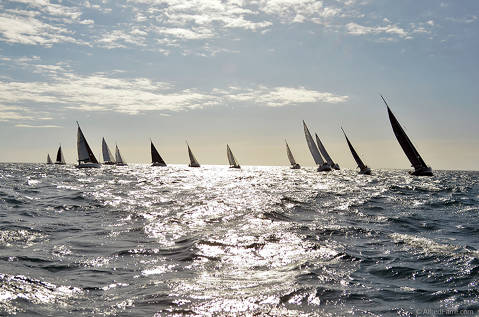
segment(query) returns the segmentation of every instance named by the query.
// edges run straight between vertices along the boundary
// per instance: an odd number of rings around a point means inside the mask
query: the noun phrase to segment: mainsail
[[[317,165],[323,165],[325,162],[321,156],[317,147],[309,131],[309,130],[304,121],[303,122],[304,132],[309,149],[312,155],[314,160]]]
[[[188,166],[193,167],[200,167],[200,165],[199,163],[193,154],[190,148],[188,142],[187,144],[188,152],[190,161],[190,165]]]
[[[230,166],[239,166],[230,148],[228,144],[227,145],[227,155]]]
[[[79,162],[92,163],[98,164],[98,162],[87,142],[77,121],[78,126],[77,137],[77,142],[78,160]]]
[[[116,144],[115,151],[115,158],[116,164],[121,165],[125,164],[125,162],[124,162],[119,150],[118,146]]]
[[[160,155],[152,142],[153,141],[149,141],[151,142],[151,151],[152,163],[155,165],[167,166],[165,162]]]
[[[348,145],[353,157],[355,160],[360,170],[364,170],[367,168],[365,164],[362,161],[352,145],[349,140],[347,136],[342,127],[341,126],[341,130],[342,130],[348,144]]]
[[[290,149],[288,144],[285,139],[286,147],[287,155],[289,160],[291,164],[291,165],[295,165],[297,164]]]
[[[59,148],[57,152],[56,160],[55,164],[65,164],[65,161],[61,147],[60,145]]]
[[[412,166],[417,170],[428,168],[428,167],[424,161],[399,123],[390,109],[387,103],[381,94],[382,101],[383,100],[387,107],[389,117],[392,127],[394,133],[398,141],[409,160]]]
[[[113,163],[115,162],[113,158],[113,156],[104,138],[102,138],[102,149],[103,161],[106,163]]]
[[[52,161],[49,154],[47,154],[47,164],[52,164]]]
[[[326,161],[331,167],[332,165],[333,167],[334,163],[326,150],[324,146],[319,138],[317,134],[315,134],[316,140],[316,142],[318,146],[319,150]]]

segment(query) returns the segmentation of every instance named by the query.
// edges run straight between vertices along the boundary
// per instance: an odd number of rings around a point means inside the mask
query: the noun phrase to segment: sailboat
[[[127,166],[127,164],[123,159],[120,153],[118,146],[116,144],[115,149],[115,161],[117,166]]]
[[[53,164],[52,160],[51,159],[49,154],[47,154],[47,163],[45,164]]]
[[[316,164],[318,165],[318,167],[317,171],[331,171],[331,167],[328,163],[324,161],[319,152],[318,148],[313,139],[311,135],[307,126],[303,119],[303,126],[306,140],[310,151]]]
[[[190,148],[188,143],[186,142],[188,150],[188,153],[190,161],[189,167],[200,167],[200,165],[199,163],[193,154]]]
[[[111,152],[104,138],[102,138],[102,148],[103,164],[108,165],[114,165],[115,163],[115,161]]]
[[[230,166],[230,168],[241,168],[234,156],[228,144],[227,145],[227,155]]]
[[[338,164],[333,162],[330,156],[326,150],[324,146],[316,133],[315,132],[316,141],[319,149],[322,155],[326,161],[330,166],[336,170],[340,170],[340,168]]]
[[[78,128],[77,133],[77,141],[78,161],[78,165],[75,166],[78,168],[100,168],[101,166],[97,160],[88,144],[77,121]]]
[[[167,166],[167,165],[156,149],[152,141],[150,139],[151,147],[151,152],[152,162],[152,166]]]
[[[414,170],[409,172],[411,175],[420,176],[433,176],[432,168],[426,165],[424,161],[401,126],[392,112],[383,96],[381,95],[382,100],[383,100],[387,107],[389,117],[392,127],[394,133],[396,137],[404,152],[408,158]]]
[[[300,166],[295,160],[292,153],[286,140],[285,139],[286,146],[286,150],[288,158],[291,164],[291,169],[300,169]]]
[[[350,142],[345,132],[341,126],[341,130],[342,130],[348,144],[348,145],[353,157],[355,160],[358,166],[358,168],[360,168],[359,174],[370,175],[371,175],[371,169],[363,163],[359,156]]]
[[[65,161],[61,147],[61,145],[60,145],[58,150],[57,153],[55,164],[60,165],[64,165],[66,164]]]

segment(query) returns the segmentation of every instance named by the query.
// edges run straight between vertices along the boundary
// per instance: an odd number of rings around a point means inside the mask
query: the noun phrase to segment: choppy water
[[[152,168],[147,165],[138,165],[87,170],[66,166],[49,166],[41,164],[0,164],[0,314],[35,315],[45,316],[80,315],[150,316],[155,315],[331,315],[401,315],[477,314],[479,310],[479,172],[436,171],[434,178],[411,177],[404,171],[374,171],[374,176],[360,176],[354,171],[336,171],[324,175],[311,169],[291,170],[286,167],[245,167],[241,170],[231,170],[224,166],[207,166],[197,169],[180,166]]]

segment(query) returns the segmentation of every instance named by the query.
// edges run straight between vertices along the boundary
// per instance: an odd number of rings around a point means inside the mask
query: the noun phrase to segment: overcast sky
[[[54,155],[59,144],[64,147],[67,163],[76,161],[76,123],[77,119],[95,154],[99,155],[104,136],[112,149],[116,142],[128,162],[150,162],[149,139],[153,140],[167,163],[187,164],[186,139],[201,164],[227,164],[226,146],[227,142],[242,165],[288,165],[283,139],[288,141],[300,165],[314,165],[303,135],[302,120],[306,121],[312,133],[317,132],[333,159],[346,168],[356,167],[340,129],[342,125],[363,161],[373,168],[409,168],[409,164],[393,134],[384,104],[378,94],[383,94],[426,162],[436,169],[479,169],[479,88],[479,2],[475,0],[452,1],[412,0],[338,0],[324,1],[302,0],[132,0],[74,1],[20,0],[0,2],[0,162],[44,162],[47,154]]]

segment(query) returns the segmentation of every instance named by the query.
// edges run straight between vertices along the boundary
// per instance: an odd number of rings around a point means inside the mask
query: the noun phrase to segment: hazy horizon
[[[344,168],[356,168],[340,128],[344,128],[350,140],[365,163],[372,168],[410,169],[410,164],[395,138],[380,94],[384,95],[390,107],[428,165],[435,170],[479,170],[479,148],[478,101],[479,5],[476,1],[412,1],[336,0],[324,1],[302,0],[227,1],[211,0],[180,1],[176,0],[82,1],[78,3],[41,0],[31,2],[16,0],[0,2],[0,136],[0,162],[45,162],[48,153],[53,159],[61,143],[67,163],[76,162],[76,121],[78,121],[95,155],[101,162],[101,138],[105,138],[111,150],[117,143],[126,162],[146,163],[150,161],[150,137],[167,164],[188,164],[186,139],[200,164],[227,164],[226,147],[228,142],[241,165],[288,165],[284,142],[286,138],[298,163],[304,166],[314,166],[303,133],[302,120],[306,121],[311,133],[318,133],[332,158]]]

